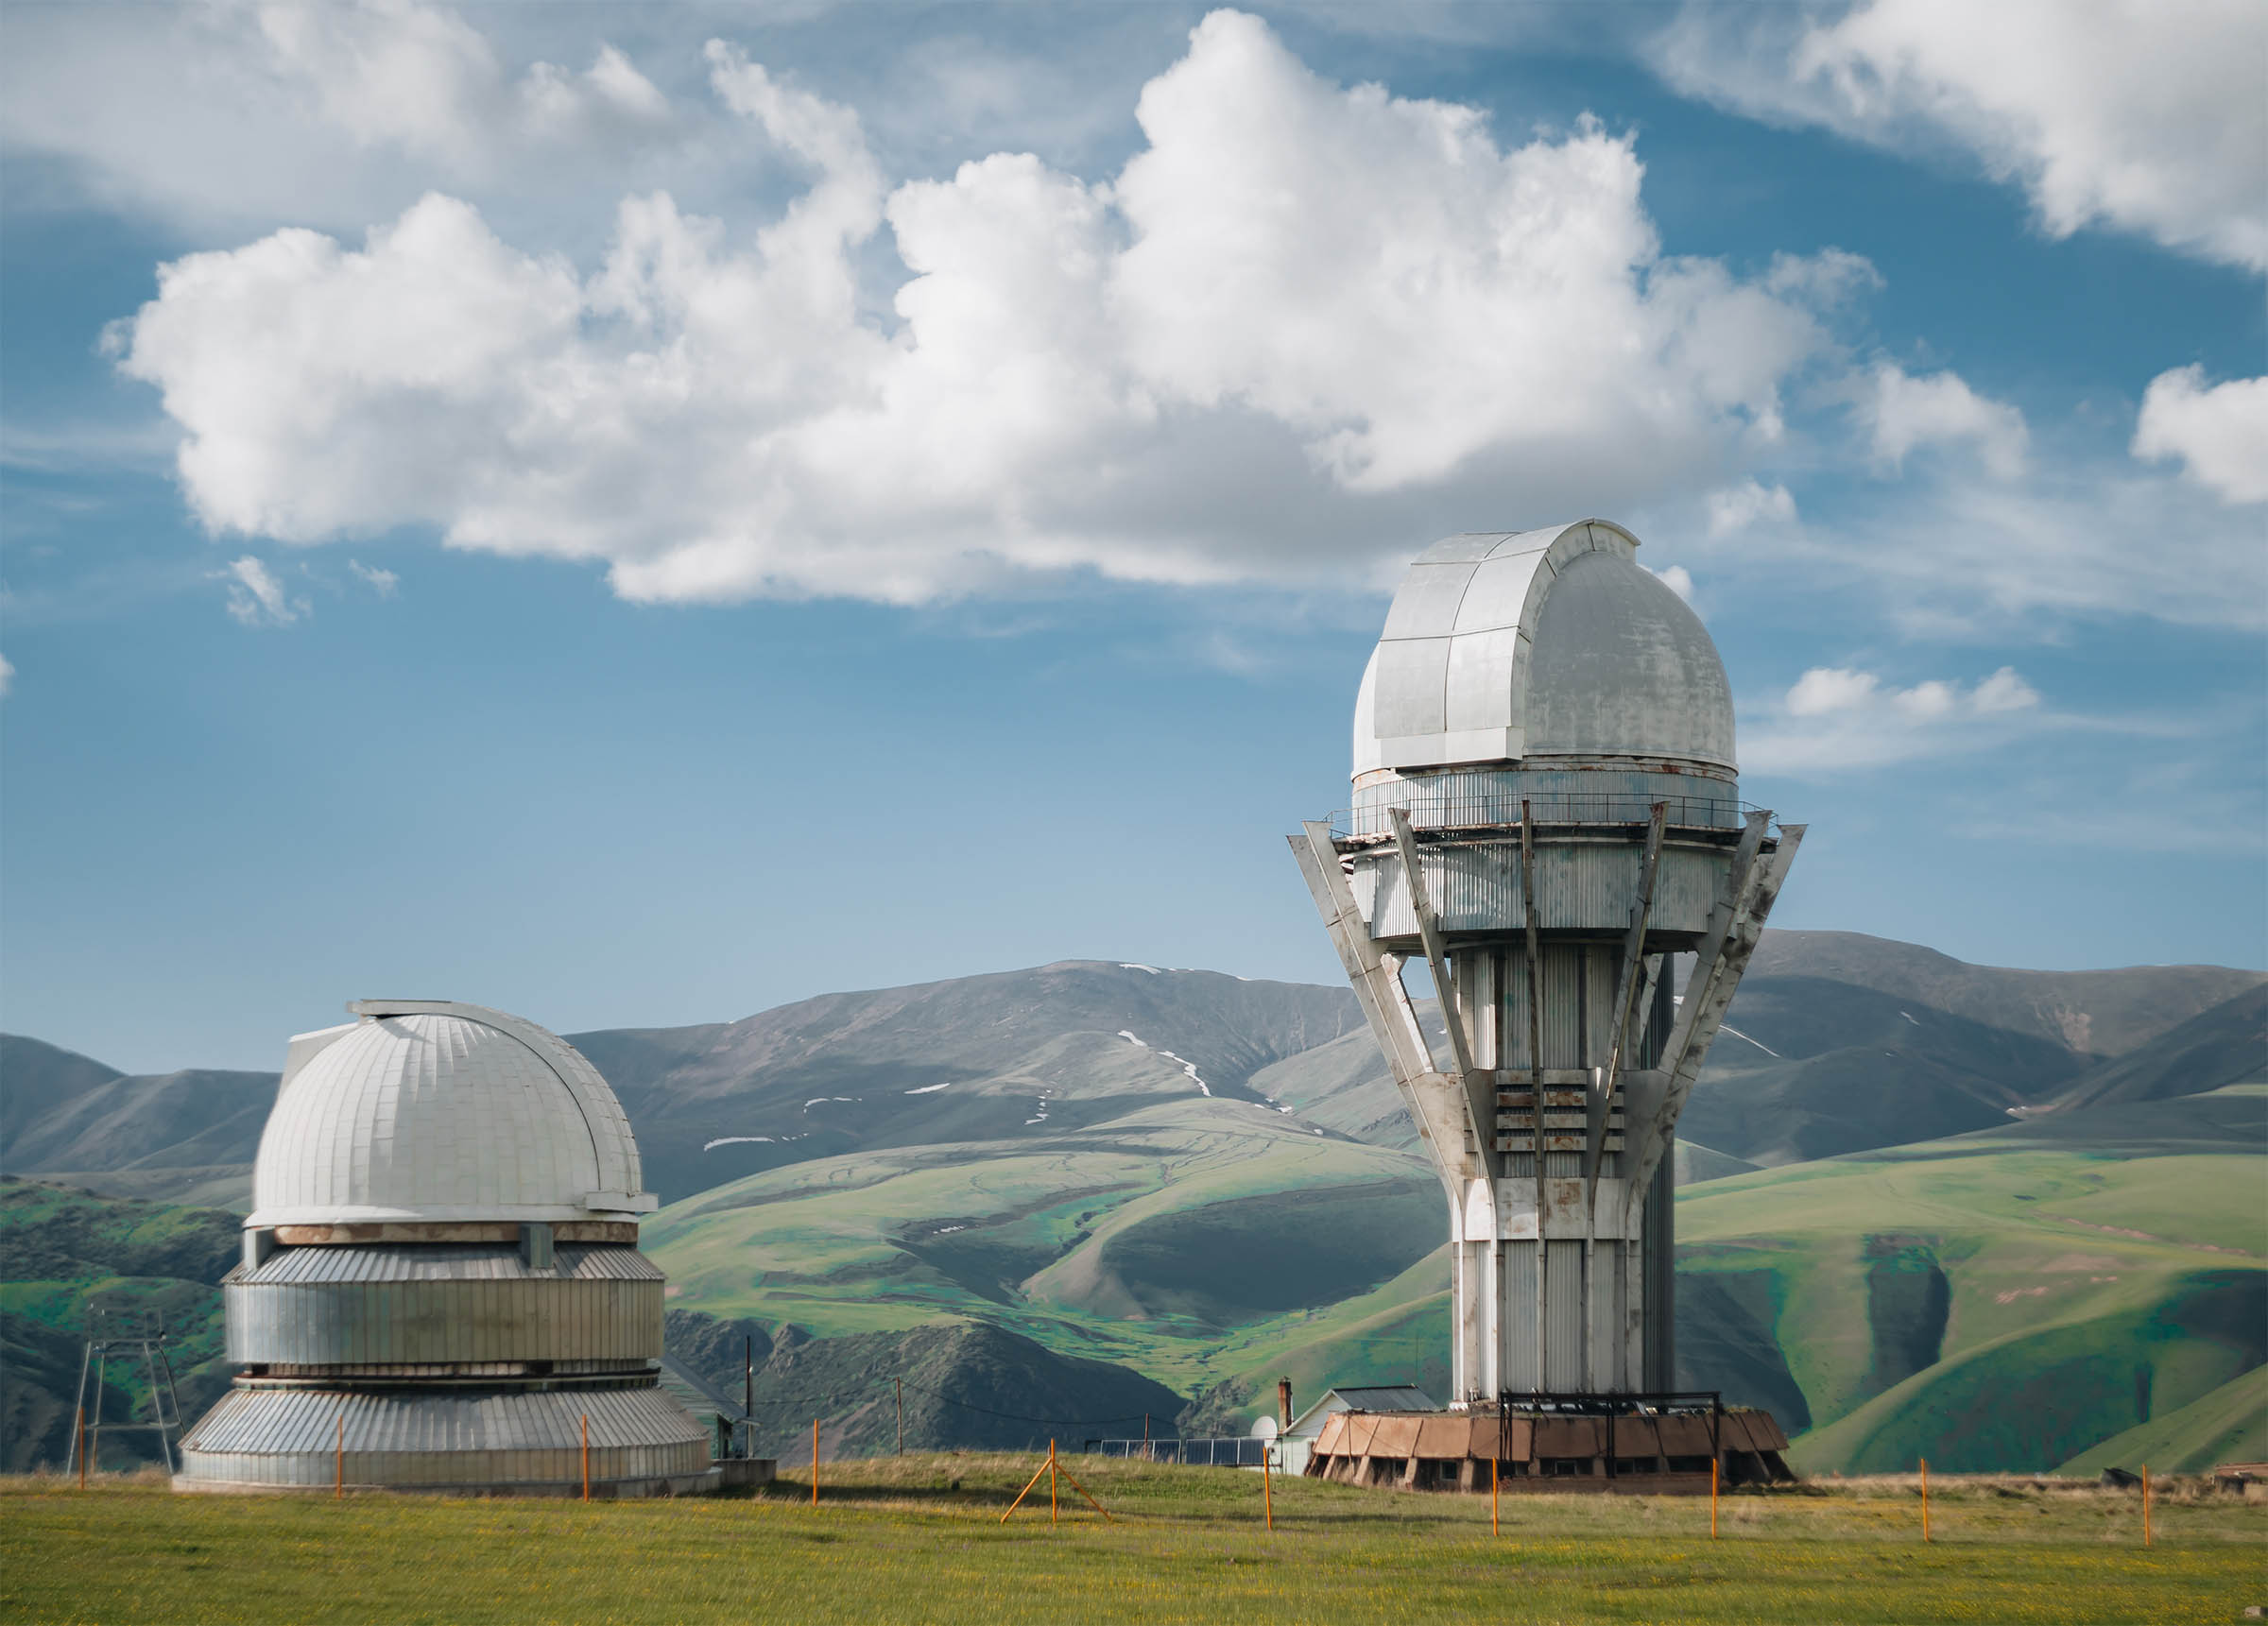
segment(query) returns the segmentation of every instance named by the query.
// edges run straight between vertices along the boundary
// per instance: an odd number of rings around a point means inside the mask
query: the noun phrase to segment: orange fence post
[[[1067,1481],[1101,1514],[1107,1523],[1115,1523],[1114,1518],[1068,1470],[1064,1469],[1062,1473],[1063,1480]]]
[[[1712,1540],[1718,1539],[1718,1506],[1720,1469],[1720,1460],[1712,1456],[1711,1464],[1710,1508],[1710,1535]]]
[[[1012,1503],[1010,1508],[1002,1515],[1001,1522],[1005,1524],[1034,1488],[1041,1476],[1047,1474],[1052,1464],[1052,1454],[1049,1462],[1043,1462]]]
[[[813,1424],[811,1477],[811,1505],[816,1509],[818,1503],[819,1482],[819,1419],[815,1417]]]
[[[1108,1522],[1115,1523],[1113,1516],[1069,1471],[1060,1466],[1057,1443],[1051,1439],[1050,1451],[999,1520],[1005,1524],[1028,1498],[1043,1476],[1050,1481],[1051,1524],[1059,1523],[1058,1492],[1057,1480],[1067,1481]]]
[[[1263,1509],[1267,1530],[1271,1534],[1273,1530],[1272,1504],[1272,1489],[1270,1478],[1270,1465],[1265,1444],[1263,1442]]]
[[[2149,1467],[2144,1463],[2141,1468],[2142,1487],[2142,1528],[2145,1548],[2153,1545],[2153,1535],[2151,1520],[2152,1487]]]

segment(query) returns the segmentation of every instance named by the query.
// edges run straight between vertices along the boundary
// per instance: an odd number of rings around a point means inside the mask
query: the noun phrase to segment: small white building
[[[1315,1441],[1329,1417],[1351,1411],[1370,1412],[1434,1412],[1442,1409],[1421,1390],[1411,1384],[1370,1387],[1332,1388],[1296,1417],[1277,1440],[1273,1463],[1280,1472],[1295,1476],[1304,1474]]]

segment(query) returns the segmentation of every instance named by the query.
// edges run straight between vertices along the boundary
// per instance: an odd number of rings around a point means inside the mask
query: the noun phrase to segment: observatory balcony
[[[1332,843],[1369,935],[1382,946],[1407,955],[1422,951],[1417,899],[1392,821],[1407,806],[1410,838],[1445,946],[1458,952],[1533,924],[1545,938],[1561,939],[1570,933],[1618,946],[1626,933],[1632,900],[1651,875],[1643,952],[1693,950],[1704,936],[1750,824],[1761,823],[1762,850],[1776,851],[1779,839],[1767,813],[1730,798],[1525,798],[1526,822],[1521,800],[1445,802],[1424,808],[1419,784],[1408,783],[1412,794],[1375,811],[1359,808],[1333,815]]]
[[[1414,827],[1424,832],[1466,832],[1480,835],[1517,830],[1524,817],[1538,827],[1628,827],[1633,839],[1642,839],[1657,803],[1663,805],[1670,830],[1738,832],[1755,807],[1731,796],[1690,795],[1533,793],[1441,775],[1438,779],[1398,779],[1373,788],[1360,804],[1330,814],[1332,837],[1344,847],[1393,841],[1392,809],[1405,808]]]

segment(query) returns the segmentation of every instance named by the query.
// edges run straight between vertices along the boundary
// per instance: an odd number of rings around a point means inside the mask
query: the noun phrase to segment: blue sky
[[[564,1029],[726,1019],[803,995],[1087,956],[1328,981],[1336,973],[1280,837],[1346,798],[1348,710],[1399,563],[1439,534],[1600,514],[1628,524],[1717,636],[1740,699],[1744,794],[1813,830],[1778,922],[1869,932],[2011,966],[2268,962],[2268,189],[2258,8],[2006,5],[1984,23],[1915,0],[1849,8],[1196,8],[11,7],[0,93],[0,407],[6,596],[0,607],[0,1020],[130,1069],[277,1065],[283,1038],[372,993],[475,999]]]

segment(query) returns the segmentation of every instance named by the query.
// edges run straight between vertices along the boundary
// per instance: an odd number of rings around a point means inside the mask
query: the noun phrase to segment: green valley
[[[1049,1417],[1111,1427],[1104,1412],[1136,1412],[1186,1431],[1243,1432],[1287,1376],[1303,1398],[1334,1384],[1446,1383],[1447,1266],[1442,1193],[1346,992],[1130,965],[1079,963],[804,1001],[728,1024],[575,1036],[621,1093],[668,1204],[644,1224],[644,1246],[670,1275],[671,1348],[736,1395],[743,1350],[754,1351],[765,1424],[818,1414],[833,1450],[876,1449],[879,1397],[902,1378],[925,1395],[908,1415],[917,1444],[1014,1444]],[[1678,1148],[1678,1382],[1774,1411],[1808,1471],[2093,1469],[2146,1460],[2167,1467],[2268,1455],[2268,984],[2254,974],[2196,966],[2071,974],[1999,970],[1852,933],[1768,933],[1684,1121]],[[103,1293],[165,1303],[207,1356],[232,1220],[180,1202],[242,1208],[252,1133],[274,1076],[188,1072],[135,1078],[33,1041],[9,1039],[8,1169],[91,1190],[11,1183],[6,1207],[9,1460],[54,1458],[87,1304]],[[177,1234],[205,1248],[193,1263],[153,1245]]]

